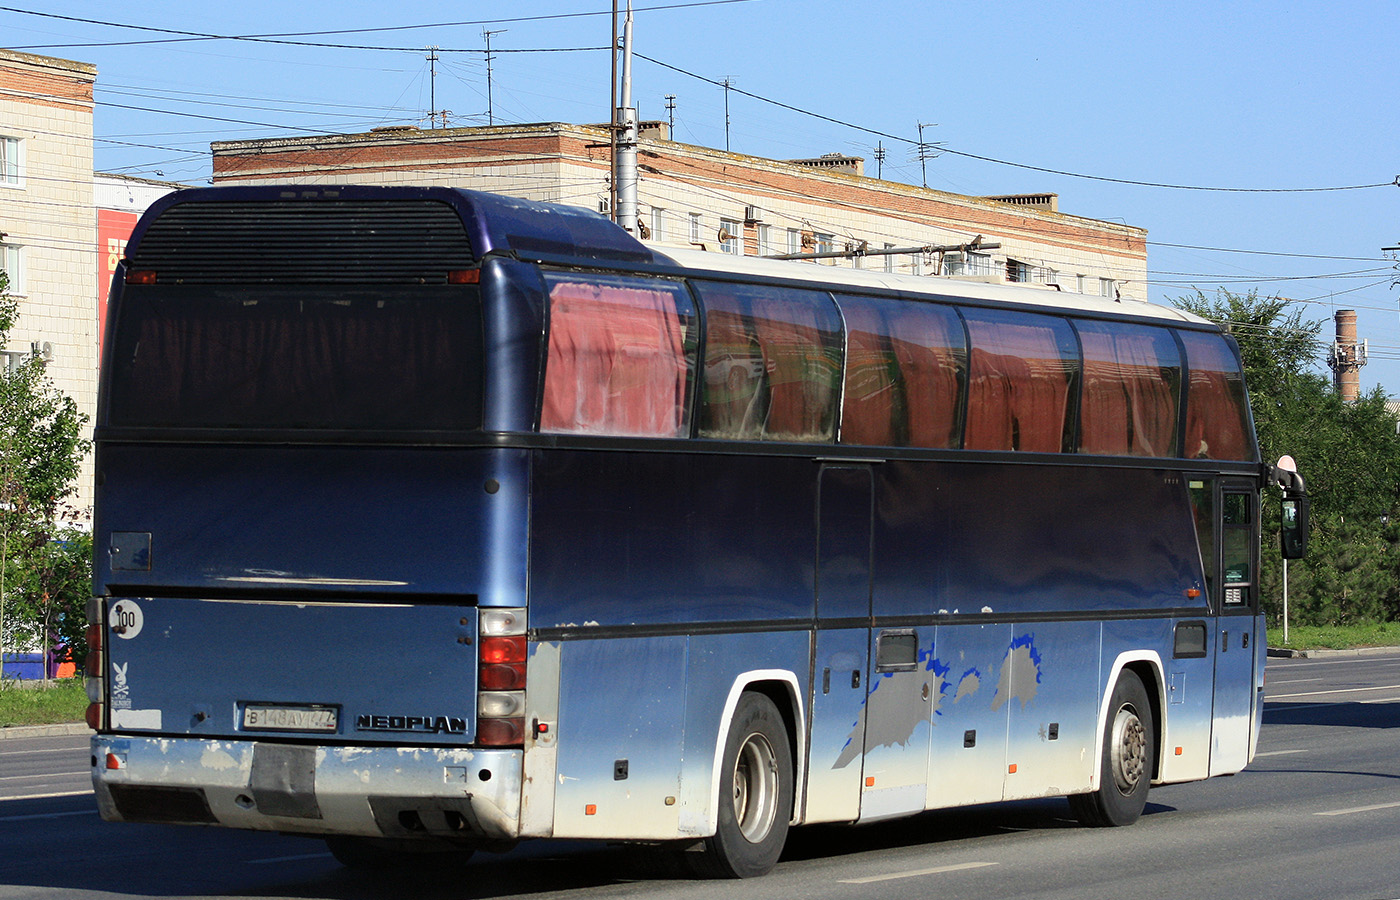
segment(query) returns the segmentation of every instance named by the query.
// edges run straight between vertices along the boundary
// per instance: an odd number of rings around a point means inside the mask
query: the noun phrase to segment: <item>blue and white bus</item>
[[[1141,814],[1149,786],[1240,771],[1259,737],[1265,645],[1258,581],[1260,490],[1276,482],[1288,490],[1287,553],[1302,553],[1307,512],[1300,478],[1259,460],[1236,346],[1211,323],[1148,303],[678,251],[662,255],[589,212],[460,190],[315,186],[199,189],[165,197],[137,225],[111,292],[96,434],[96,555],[89,668],[95,792],[106,820],[210,825],[320,835],[351,865],[418,850],[493,849],[544,837],[659,843],[708,876],[758,876],[774,866],[791,825],[874,821],[965,804],[1064,795],[1086,825],[1127,825]]]

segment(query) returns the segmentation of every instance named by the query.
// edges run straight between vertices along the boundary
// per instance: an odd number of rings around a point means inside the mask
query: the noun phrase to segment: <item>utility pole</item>
[[[924,130],[926,123],[918,122],[919,139],[918,148],[918,153],[921,166],[922,183],[924,188],[927,189],[927,184],[926,165],[927,160],[933,156],[933,145],[924,141]],[[926,127],[936,127],[936,123],[931,123]]]
[[[873,154],[877,162],[877,179],[882,179],[882,172],[883,162],[886,157],[886,153],[880,141],[874,151]]]
[[[726,151],[730,152],[730,124],[729,101],[729,94],[732,83],[731,77],[726,76],[722,84],[724,91],[725,131],[725,139]]]
[[[671,139],[674,140],[674,116],[676,95],[665,95],[667,114],[668,112],[668,128]]]
[[[437,109],[435,99],[435,64],[439,58],[437,54],[439,47],[435,45],[427,47],[428,54],[427,58],[430,63],[430,108],[429,113],[430,123],[430,127],[436,127],[436,123]]]
[[[488,99],[488,125],[494,125],[493,96],[493,74],[492,63],[494,58],[491,53],[491,37],[496,34],[504,33],[506,29],[494,30],[483,30],[482,34],[485,40],[486,50],[485,56],[487,75]]]
[[[638,203],[637,199],[638,179],[637,161],[638,127],[637,113],[632,101],[633,18],[631,4],[628,0],[623,31],[623,58],[621,96],[621,106],[616,112],[621,131],[617,139],[616,168],[614,179],[617,195],[616,215],[614,221],[633,235],[638,231]]]
[[[619,48],[618,29],[618,0],[613,0],[610,36],[610,55],[611,59],[609,129],[610,156],[609,201],[608,213],[615,223],[617,219],[618,191],[618,131],[619,127],[618,104],[618,52]]]

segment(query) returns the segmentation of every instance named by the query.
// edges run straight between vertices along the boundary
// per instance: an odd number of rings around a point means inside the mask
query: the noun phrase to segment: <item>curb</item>
[[[1266,655],[1271,658],[1289,658],[1308,659],[1362,657],[1392,655],[1400,654],[1400,648],[1392,647],[1375,647],[1344,649],[1313,649],[1299,650],[1269,647]]]
[[[69,723],[54,725],[0,727],[0,741],[11,739],[82,735],[89,735],[94,732],[84,723]]]

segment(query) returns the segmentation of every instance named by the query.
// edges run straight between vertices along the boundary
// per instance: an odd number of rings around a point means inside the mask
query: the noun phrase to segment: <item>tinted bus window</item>
[[[955,310],[945,307],[872,298],[841,296],[837,298],[847,324],[847,356],[840,439],[847,444],[957,448],[960,436],[963,388],[967,375],[967,353],[963,327]]]
[[[1070,427],[1078,352],[1074,336],[1067,322],[1050,316],[975,309],[963,310],[971,341],[971,355],[968,409],[965,447],[969,449],[1041,452],[1065,452],[1071,449]]]
[[[695,286],[706,307],[706,342],[699,432],[704,437],[753,440],[830,441],[834,436],[841,365],[841,325],[829,294],[770,286],[696,282]]]
[[[1083,354],[1083,388],[1080,412],[1079,452],[1101,454],[1156,457],[1176,456],[1176,441],[1181,368],[1179,349],[1168,331],[1151,327],[1088,321],[1076,322]]]
[[[624,436],[687,437],[689,425],[686,397],[695,362],[692,301],[681,285],[669,282],[594,275],[546,274],[549,297],[549,328],[540,431]]]
[[[1181,331],[1179,335],[1186,350],[1186,362],[1189,373],[1184,454],[1187,458],[1253,461],[1256,457],[1251,437],[1241,365],[1223,335]]]
[[[128,286],[122,294],[111,361],[110,422],[122,426],[347,429],[466,429],[478,427],[481,407],[481,324],[476,288],[461,286],[386,286],[230,287]]]

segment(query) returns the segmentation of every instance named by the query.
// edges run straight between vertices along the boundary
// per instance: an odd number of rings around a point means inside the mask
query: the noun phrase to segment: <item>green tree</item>
[[[87,420],[78,410],[75,402],[57,389],[46,375],[43,359],[33,356],[0,372],[0,657],[20,638],[47,647],[53,635],[77,632],[80,641],[84,608],[70,609],[74,582],[84,580],[83,570],[73,571],[71,558],[76,539],[70,532],[76,515],[69,505],[82,461],[90,445],[81,435]],[[0,345],[7,344],[18,315],[17,303],[8,295],[8,277],[0,271]]]
[[[1221,291],[1212,299],[1201,293],[1176,300],[1176,306],[1216,322],[1239,343],[1252,410],[1263,458],[1271,462],[1286,453],[1293,456],[1306,480],[1312,504],[1313,537],[1307,558],[1290,566],[1290,603],[1295,621],[1305,624],[1327,624],[1388,619],[1400,614],[1400,531],[1394,523],[1400,523],[1400,441],[1396,435],[1397,422],[1380,388],[1352,403],[1344,403],[1320,367],[1322,320],[1308,320],[1291,300]],[[1267,549],[1275,544],[1278,527],[1278,492],[1266,491],[1262,525],[1266,543],[1261,580],[1266,611],[1276,617],[1281,613],[1281,559]]]

